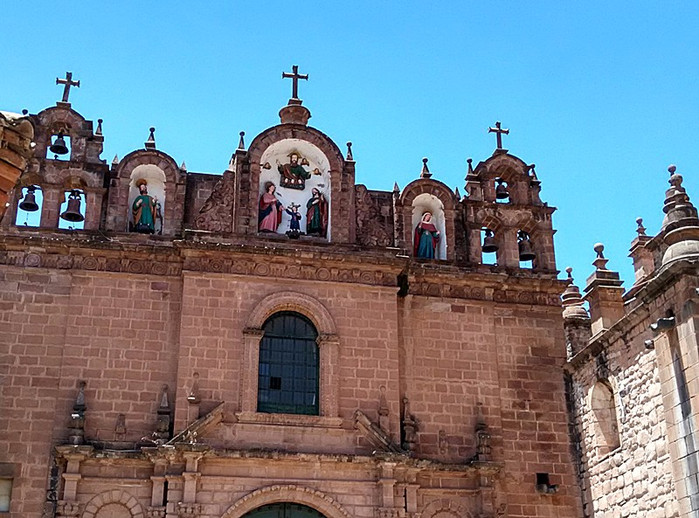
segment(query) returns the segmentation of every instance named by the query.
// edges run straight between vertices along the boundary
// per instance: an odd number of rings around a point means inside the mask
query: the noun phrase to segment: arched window
[[[312,323],[303,315],[293,312],[279,312],[270,317],[263,326],[263,337],[260,343],[258,378],[258,399],[257,412],[319,415],[319,348],[317,343],[318,333]]]
[[[593,388],[591,400],[593,413],[595,420],[595,442],[598,449],[599,455],[605,455],[620,446],[616,407],[613,392],[609,385],[604,381],[598,381]]]

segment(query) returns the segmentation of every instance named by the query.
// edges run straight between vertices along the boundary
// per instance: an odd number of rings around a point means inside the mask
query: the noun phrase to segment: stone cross
[[[56,85],[61,84],[65,85],[62,98],[62,102],[68,103],[69,93],[71,86],[80,87],[80,81],[72,81],[72,72],[66,72],[66,78],[62,79],[56,78]]]
[[[489,133],[493,132],[497,134],[497,149],[503,149],[502,142],[502,134],[509,134],[509,129],[502,129],[500,120],[495,122],[495,128],[491,127],[489,129]]]
[[[282,74],[282,78],[292,78],[292,99],[298,99],[298,79],[308,80],[308,74],[298,74],[298,65],[292,65],[292,73],[288,73],[284,72]]]

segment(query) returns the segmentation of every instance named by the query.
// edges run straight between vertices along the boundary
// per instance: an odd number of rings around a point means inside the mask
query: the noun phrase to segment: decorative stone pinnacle
[[[119,164],[119,160],[118,155],[115,154],[114,158],[112,162],[112,166],[117,166]]]
[[[155,131],[155,127],[150,127],[149,130],[149,136],[146,142],[145,143],[145,148],[149,150],[154,150],[156,149],[156,145],[154,133]]]
[[[561,297],[564,318],[589,318],[587,311],[583,306],[584,302],[579,289],[574,283],[572,275],[573,268],[569,266],[565,270],[568,276],[568,285]]]
[[[393,192],[394,194],[398,194],[400,191],[399,187],[397,183],[398,182],[394,182]]]
[[[346,160],[349,161],[353,161],[352,147],[352,143],[353,142],[349,141],[347,143],[347,151]]]
[[[187,170],[187,167],[185,161],[183,160],[182,164],[180,166],[180,170],[184,172],[188,171]]]
[[[676,169],[676,165],[672,164],[671,163],[668,167],[668,170],[671,176],[674,174],[677,168]]]
[[[244,150],[245,148],[244,139],[245,133],[246,132],[242,131],[239,133],[240,137],[238,147],[239,150]]]
[[[637,226],[636,230],[639,236],[645,236],[646,234],[646,229],[643,225],[643,219],[640,217],[636,219]]]
[[[472,165],[473,159],[469,157],[468,159],[467,157],[468,171],[468,175],[473,174],[473,167]]]
[[[606,265],[608,261],[604,256],[603,252],[605,247],[603,243],[596,243],[593,248],[597,255],[596,259],[592,263],[596,268],[598,270],[606,270]]]
[[[21,113],[25,116],[28,115],[29,111],[26,109],[22,109]]]
[[[428,158],[424,157],[422,160],[423,164],[420,176],[422,178],[427,178],[425,179],[431,178],[432,174],[429,170],[428,165],[427,167]]]
[[[95,135],[102,135],[102,127],[103,119],[99,118],[97,122],[98,122],[97,128],[95,132]]]

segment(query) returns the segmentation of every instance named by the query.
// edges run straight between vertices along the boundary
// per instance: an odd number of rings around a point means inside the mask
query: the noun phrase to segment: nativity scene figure
[[[158,216],[162,217],[159,213],[159,204],[156,198],[148,194],[146,179],[140,179],[135,183],[139,190],[139,194],[135,199],[132,205],[133,223],[131,229],[134,232],[149,234],[155,233],[155,221]],[[162,218],[161,220],[161,228],[162,226]]]
[[[261,195],[259,203],[258,228],[259,232],[271,232],[276,233],[279,226],[282,220],[282,214],[285,209],[281,202],[277,198],[275,194],[276,188],[274,182],[265,182],[265,192]]]
[[[307,202],[307,217],[306,222],[307,228],[306,235],[312,235],[324,238],[327,236],[328,218],[328,203],[326,197],[319,189],[314,187],[311,191],[313,196]]]
[[[440,237],[440,232],[432,222],[432,213],[426,211],[415,229],[414,234],[414,256],[418,258],[432,259],[436,259],[436,252]]]
[[[311,171],[306,170],[310,162],[305,158],[301,157],[299,153],[294,151],[289,154],[289,163],[283,164],[277,162],[277,168],[280,174],[279,186],[282,187],[299,190],[304,190],[306,180],[310,179],[312,175],[319,175],[322,173],[316,168]]]

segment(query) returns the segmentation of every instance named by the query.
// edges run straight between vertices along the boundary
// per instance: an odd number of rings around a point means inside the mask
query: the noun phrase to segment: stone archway
[[[126,491],[116,489],[98,494],[89,501],[86,506],[82,518],[144,518],[143,509],[137,499]]]
[[[255,510],[270,506],[274,504],[289,504],[297,506],[291,510],[299,512],[298,517],[314,518],[311,512],[316,511],[315,517],[334,518],[352,518],[349,514],[337,501],[321,492],[310,488],[292,485],[276,485],[259,489],[243,497],[226,510],[221,518],[272,518],[261,513],[258,517],[253,514]],[[304,514],[303,507],[311,509],[310,513]],[[282,516],[281,518],[291,518]]]

